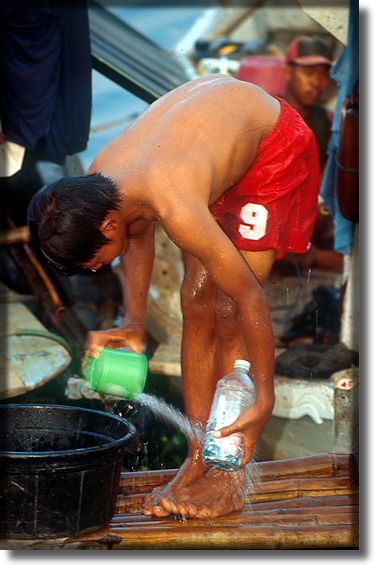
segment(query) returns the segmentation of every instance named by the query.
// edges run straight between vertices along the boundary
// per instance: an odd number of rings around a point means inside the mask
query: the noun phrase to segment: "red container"
[[[286,63],[283,57],[268,55],[251,55],[251,56],[244,57],[236,74],[236,78],[245,81],[253,83],[261,87],[271,94],[279,94],[284,92],[285,86],[285,75],[284,77]]]

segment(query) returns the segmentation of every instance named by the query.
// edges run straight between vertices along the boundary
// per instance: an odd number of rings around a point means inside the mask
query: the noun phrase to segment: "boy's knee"
[[[215,305],[215,328],[217,336],[227,338],[232,334],[236,334],[240,329],[238,308],[234,301],[227,297],[222,297],[217,297]]]
[[[183,283],[181,290],[181,307],[184,319],[189,318],[195,318],[200,319],[211,315],[213,304],[214,294],[211,289],[204,285],[195,285]]]

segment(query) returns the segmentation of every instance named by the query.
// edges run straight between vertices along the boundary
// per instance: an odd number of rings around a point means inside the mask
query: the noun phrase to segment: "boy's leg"
[[[183,323],[181,357],[183,394],[186,414],[191,421],[204,429],[209,412],[218,373],[215,366],[216,360],[216,342],[214,328],[214,308],[216,288],[210,276],[201,262],[191,255],[185,254],[184,259],[185,275],[181,291],[181,301],[183,317]],[[145,505],[145,512],[160,516],[165,514],[165,510],[160,505],[160,498],[165,497],[172,497],[174,493],[187,484],[201,476],[208,468],[202,463],[201,452],[201,445],[191,440],[188,444],[188,452],[187,457],[173,480],[167,485],[157,489],[147,498]]]
[[[208,323],[205,327],[201,317],[197,323],[194,316],[185,320],[186,332],[182,359],[186,362],[184,376],[184,388],[186,412],[191,419],[205,421],[208,417],[217,379],[231,371],[235,359],[242,358],[249,359],[236,306],[232,300],[216,290],[214,304],[214,339],[210,340],[208,330],[212,323]],[[169,513],[198,517],[207,517],[221,515],[240,509],[244,505],[245,470],[230,473],[218,471],[204,466],[199,468],[199,474],[186,474],[194,479],[179,484],[177,489],[168,492],[160,499],[160,503]],[[275,250],[260,252],[240,252],[262,286],[267,281],[275,256]],[[208,362],[209,372],[204,370],[204,359]],[[196,278],[196,286],[191,288],[197,290],[199,282]],[[211,311],[211,304],[209,300],[209,314]],[[201,381],[205,378],[206,382]]]
[[[185,276],[182,287],[181,296],[183,319],[181,358],[183,394],[186,414],[191,421],[205,427],[218,375],[216,364],[216,338],[214,325],[215,317],[214,311],[216,294],[216,286],[204,266],[195,257],[184,254]]]
[[[221,377],[231,372],[235,360],[241,358],[247,359],[250,361],[244,339],[237,308],[233,300],[223,293],[217,290],[215,306],[215,320],[214,325],[217,344],[217,355],[218,373]],[[275,250],[268,250],[261,252],[252,252],[240,250],[241,254],[256,277],[260,285],[264,286],[268,280],[275,257]]]

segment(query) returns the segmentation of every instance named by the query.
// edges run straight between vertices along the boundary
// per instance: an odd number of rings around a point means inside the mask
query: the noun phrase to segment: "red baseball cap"
[[[324,64],[331,66],[333,62],[332,52],[328,44],[323,40],[318,37],[303,36],[293,38],[286,51],[286,62],[288,63],[307,66],[311,65]]]

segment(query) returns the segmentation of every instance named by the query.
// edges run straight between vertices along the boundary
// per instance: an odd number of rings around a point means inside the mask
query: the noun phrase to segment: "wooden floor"
[[[97,531],[68,538],[39,540],[0,540],[0,548],[5,549],[36,549],[98,550],[211,549],[358,549],[358,466],[355,456],[322,454],[296,459],[258,463],[253,464],[254,485],[248,489],[245,506],[242,510],[222,517],[206,519],[181,519],[174,517],[159,518],[146,516],[141,513],[145,495],[154,488],[167,482],[176,471],[153,471],[122,474],[115,513],[108,527]]]

